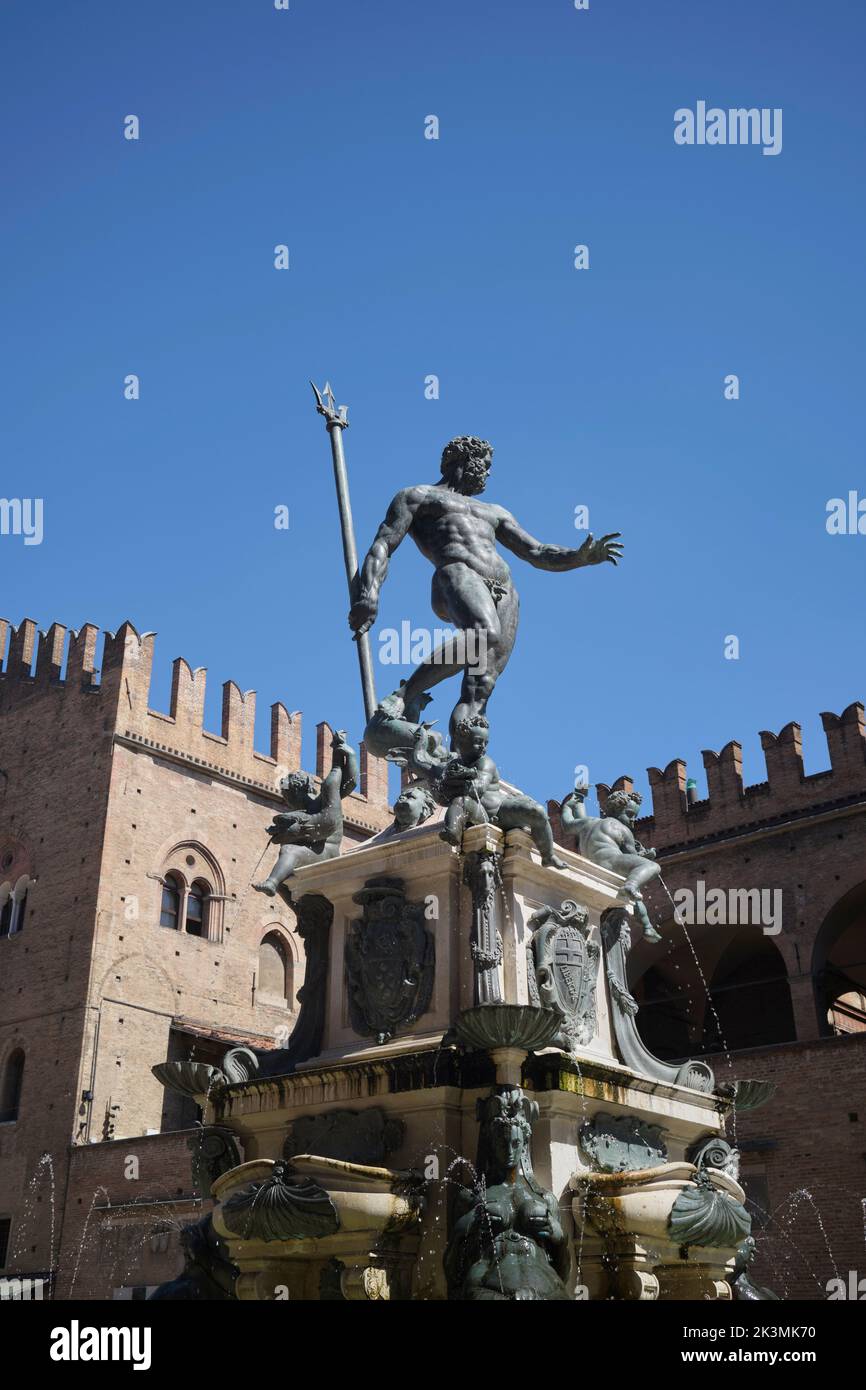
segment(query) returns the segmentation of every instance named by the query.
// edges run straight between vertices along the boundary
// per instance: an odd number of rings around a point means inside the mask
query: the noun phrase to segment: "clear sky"
[[[504,775],[540,798],[565,794],[577,762],[603,782],[682,756],[704,790],[700,750],[741,738],[748,781],[765,777],[757,730],[802,721],[808,771],[828,764],[818,713],[866,696],[862,610],[866,536],[827,535],[827,500],[866,490],[863,456],[864,5],[861,0],[594,0],[580,13],[570,0],[292,0],[287,12],[267,0],[89,0],[83,5],[7,0],[2,12],[5,324],[3,496],[44,499],[43,544],[0,535],[1,611],[10,618],[114,628],[126,618],[159,634],[152,706],[166,709],[172,657],[209,668],[208,726],[218,728],[222,680],[259,691],[259,747],[266,750],[270,701],[305,710],[309,764],[314,722],[324,718],[360,737],[363,718],[326,435],[307,381],[329,377],[352,419],[345,441],[361,553],[399,486],[436,479],[441,446],[456,433],[481,434],[496,446],[489,495],[542,540],[579,545],[573,510],[588,505],[593,532],[623,531],[623,565],[551,575],[513,561],[523,614],[515,653],[491,703],[492,751]],[[783,147],[675,145],[674,111],[697,105],[783,109]],[[383,594],[379,626],[430,625],[429,566],[408,540],[396,555]],[[457,691],[444,685],[427,713],[444,727]],[[140,376],[140,400],[123,398],[128,373]],[[378,668],[382,694],[406,672]],[[275,245],[289,246],[289,270],[274,269]],[[573,268],[575,245],[589,246],[589,269]],[[724,399],[726,375],[740,377],[740,399]],[[140,139],[124,139],[125,116],[139,117]],[[739,637],[739,660],[724,659],[725,636]],[[440,378],[439,400],[424,399],[428,374]],[[424,139],[427,116],[439,117],[439,140]],[[289,530],[273,526],[278,505],[290,510]]]

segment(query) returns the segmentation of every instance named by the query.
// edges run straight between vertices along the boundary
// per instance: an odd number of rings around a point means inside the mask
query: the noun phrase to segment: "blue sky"
[[[573,508],[587,504],[594,532],[623,531],[623,565],[555,576],[514,563],[523,612],[517,648],[490,706],[493,754],[505,776],[541,798],[565,793],[577,762],[603,782],[682,755],[704,789],[700,750],[741,738],[748,781],[765,777],[757,730],[802,721],[808,771],[828,763],[818,716],[866,694],[862,610],[866,536],[828,536],[826,501],[866,487],[862,458],[864,110],[860,97],[866,9],[858,0],[735,0],[715,7],[688,0],[596,0],[582,13],[569,0],[295,1],[282,13],[267,0],[32,5],[15,0],[3,8],[3,263],[7,280],[3,496],[44,498],[44,543],[0,535],[3,614],[114,628],[125,618],[159,633],[152,705],[166,709],[173,656],[209,667],[208,726],[218,728],[222,680],[259,691],[259,747],[266,748],[270,701],[305,710],[308,763],[318,718],[361,734],[363,722],[327,441],[307,380],[330,378],[353,423],[345,438],[361,553],[398,486],[437,478],[441,446],[456,433],[482,434],[496,446],[489,494],[541,539],[579,545]],[[766,158],[758,147],[677,147],[673,139],[675,109],[709,105],[783,108],[783,152]],[[408,540],[393,560],[379,625],[431,624],[428,565]],[[456,692],[443,685],[429,712],[444,728]],[[140,400],[123,399],[126,374],[140,375]],[[590,269],[573,269],[575,244],[590,246]],[[740,400],[723,399],[726,374],[740,376]],[[273,269],[276,244],[289,245],[290,270]],[[122,138],[127,114],[140,117],[140,140]],[[740,660],[724,659],[725,635],[740,637]],[[424,378],[439,375],[440,400],[424,399]],[[289,531],[273,528],[277,505],[290,507]],[[423,138],[428,114],[440,118],[439,141]],[[378,669],[383,694],[405,672]]]

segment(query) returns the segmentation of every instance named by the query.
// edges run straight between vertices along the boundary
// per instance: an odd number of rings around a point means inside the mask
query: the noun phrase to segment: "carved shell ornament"
[[[671,1211],[668,1224],[671,1237],[679,1246],[736,1247],[751,1232],[751,1217],[739,1201],[714,1187],[708,1176],[699,1171],[695,1176],[693,1185],[686,1187],[678,1196]]]
[[[294,1175],[286,1164],[277,1162],[267,1180],[249,1184],[233,1194],[222,1204],[221,1217],[226,1229],[245,1240],[278,1241],[315,1238],[332,1234],[340,1227],[336,1209],[327,1192],[317,1182]]]

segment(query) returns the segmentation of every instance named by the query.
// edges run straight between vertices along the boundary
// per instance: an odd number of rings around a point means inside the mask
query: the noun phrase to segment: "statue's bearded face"
[[[469,496],[480,494],[485,490],[487,480],[492,464],[492,458],[488,457],[470,456],[452,473],[453,485],[457,491],[464,495]]]
[[[493,448],[488,442],[474,436],[460,436],[450,441],[443,451],[441,466],[442,474],[450,488],[466,496],[475,495],[484,491],[492,462]]]

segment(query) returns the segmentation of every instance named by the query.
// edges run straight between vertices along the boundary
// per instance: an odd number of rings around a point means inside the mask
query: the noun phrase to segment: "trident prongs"
[[[338,427],[342,429],[348,427],[348,406],[337,406],[335,398],[329,382],[326,382],[322,393],[311,380],[310,384],[315,394],[317,402],[317,412],[325,418],[327,428]]]

